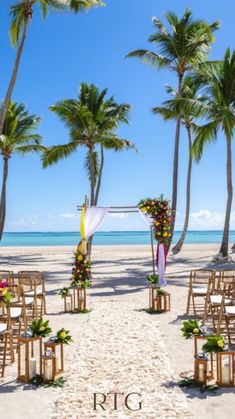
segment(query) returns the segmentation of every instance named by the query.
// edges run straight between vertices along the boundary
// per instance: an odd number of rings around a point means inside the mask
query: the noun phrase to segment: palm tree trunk
[[[179,152],[179,147],[180,133],[181,119],[182,118],[178,117],[176,123],[175,142],[174,151],[173,172],[173,176],[172,197],[172,217],[171,228],[170,233],[171,231],[171,236],[167,244],[167,251],[170,248],[173,236],[175,224],[175,218],[177,206],[177,202],[178,182],[178,174]],[[183,75],[179,73],[178,78],[178,97],[180,98],[182,94],[182,85]]]
[[[187,232],[189,221],[190,208],[191,188],[191,183],[192,163],[191,150],[192,144],[191,133],[191,129],[189,125],[185,128],[187,129],[188,137],[189,156],[188,165],[187,177],[186,196],[186,207],[184,224],[180,239],[179,239],[177,243],[172,249],[173,254],[179,253],[183,245]]]
[[[96,188],[95,197],[95,205],[97,205],[99,196],[100,189],[102,177],[103,170],[104,164],[104,150],[102,145],[101,143],[100,150],[101,159],[100,162],[100,166],[99,175]]]
[[[8,158],[4,158],[3,175],[2,188],[1,192],[0,211],[0,241],[1,241],[3,233],[5,223],[6,207],[6,189],[8,174]]]
[[[90,179],[90,205],[93,206],[95,205],[95,179],[94,166],[93,151],[93,147],[92,145],[89,149],[89,161]],[[92,235],[88,240],[87,245],[87,253],[89,257],[91,254],[93,237]]]
[[[18,47],[15,61],[10,81],[2,107],[0,115],[0,136],[2,133],[5,119],[7,111],[11,98],[11,97],[15,84],[19,68],[20,61],[22,54],[23,49],[26,38],[29,20],[29,18],[24,19],[24,23],[22,35],[20,43]]]
[[[227,152],[227,161],[226,165],[227,181],[227,201],[225,219],[224,225],[223,236],[221,245],[220,249],[220,253],[224,258],[228,257],[229,232],[232,203],[233,197],[232,173],[232,158],[231,143],[231,139],[229,135],[226,136]]]

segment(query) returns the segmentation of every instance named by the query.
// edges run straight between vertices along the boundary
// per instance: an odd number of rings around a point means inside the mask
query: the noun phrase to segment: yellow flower
[[[66,331],[65,333],[64,331],[60,333],[59,337],[62,339],[66,338]]]
[[[199,333],[199,329],[198,328],[194,328],[193,330],[193,334],[198,334]]]
[[[39,331],[44,331],[45,330],[45,326],[41,326],[39,329]]]
[[[156,224],[156,226],[160,225],[160,222],[157,221]]]
[[[169,233],[165,232],[163,233],[163,237],[165,237],[169,235],[167,234]]]
[[[224,343],[222,339],[220,339],[219,341],[218,339],[217,345],[221,348],[225,347],[224,346]]]
[[[81,261],[83,260],[83,256],[81,255],[79,255],[77,259]]]
[[[8,292],[7,288],[4,288],[1,293],[3,297],[5,294],[6,296],[7,290]]]

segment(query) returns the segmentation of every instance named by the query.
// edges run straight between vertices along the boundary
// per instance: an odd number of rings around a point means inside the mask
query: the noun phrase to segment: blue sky
[[[150,47],[146,40],[153,31],[151,17],[156,16],[163,20],[165,11],[172,10],[181,15],[187,5],[192,10],[195,17],[204,18],[210,21],[221,20],[221,28],[216,34],[216,42],[211,53],[212,58],[221,59],[227,46],[234,47],[234,1],[227,0],[225,5],[213,0],[182,1],[164,0],[106,0],[106,7],[94,9],[85,14],[76,15],[51,13],[44,23],[37,11],[30,26],[13,99],[25,103],[28,109],[44,118],[39,129],[46,145],[65,143],[67,139],[67,132],[56,116],[47,109],[50,105],[63,98],[75,98],[81,81],[92,82],[101,88],[108,87],[110,95],[114,94],[117,101],[130,103],[132,107],[130,126],[120,126],[119,132],[122,136],[135,142],[139,150],[138,154],[128,152],[117,154],[107,153],[100,201],[100,205],[134,205],[143,197],[163,194],[170,198],[171,192],[174,128],[174,123],[166,123],[151,113],[151,107],[159,105],[166,97],[164,84],[176,84],[175,76],[166,71],[158,72],[135,59],[125,59],[125,55],[133,49]],[[24,158],[14,157],[10,160],[7,205],[6,231],[36,231],[77,230],[79,222],[75,204],[83,202],[84,195],[89,189],[83,166],[84,152],[81,150],[69,158],[45,170],[41,169],[40,157],[30,156]],[[192,187],[191,229],[222,229],[226,200],[225,155],[225,141],[222,134],[218,139],[218,143],[208,147],[200,164],[194,165]],[[10,46],[8,35],[10,1],[2,0],[0,8],[0,55],[1,59],[0,88],[1,100],[4,95],[16,52]],[[180,154],[179,189],[177,229],[182,225],[185,202],[185,181],[187,158],[186,132],[182,131]],[[140,216],[108,217],[101,228],[106,230],[125,229],[142,229],[146,227]],[[231,227],[235,229],[235,215],[233,211]]]

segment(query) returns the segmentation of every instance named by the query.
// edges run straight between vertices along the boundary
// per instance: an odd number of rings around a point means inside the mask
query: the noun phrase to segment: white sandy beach
[[[148,307],[148,292],[144,276],[151,270],[150,250],[148,246],[125,246],[95,246],[93,254],[93,287],[89,290],[90,296],[89,303],[92,310],[89,314],[64,314],[62,300],[57,295],[57,290],[69,283],[73,253],[73,247],[1,248],[1,261],[2,269],[10,268],[15,271],[26,269],[36,269],[45,271],[46,279],[48,319],[55,331],[63,326],[71,331],[74,342],[65,350],[66,383],[62,389],[36,388],[16,381],[16,363],[6,369],[6,376],[0,380],[0,418],[24,419],[71,418],[83,419],[100,418],[140,418],[153,419],[157,417],[162,419],[183,418],[187,419],[196,417],[204,419],[219,417],[223,419],[233,418],[235,409],[235,390],[231,389],[202,394],[197,390],[183,391],[176,385],[180,372],[193,370],[193,341],[182,339],[180,330],[185,312],[189,269],[210,266],[212,258],[218,250],[217,245],[186,245],[183,252],[177,256],[170,256],[167,268],[168,289],[172,297],[172,309],[170,313],[158,315],[150,315],[142,310]],[[122,403],[114,413],[110,401],[106,411],[93,411],[93,393],[97,392],[107,393],[115,390],[122,393],[139,392],[142,396],[142,411],[128,411]],[[136,399],[133,408],[137,405]]]

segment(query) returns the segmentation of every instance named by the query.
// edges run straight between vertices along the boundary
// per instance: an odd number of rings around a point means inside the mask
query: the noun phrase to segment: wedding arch
[[[94,206],[89,206],[88,200],[86,197],[84,205],[78,205],[77,207],[78,211],[81,211],[80,224],[80,229],[81,241],[79,245],[80,251],[84,254],[86,254],[86,244],[89,238],[95,233],[102,223],[105,217],[109,213],[139,213],[143,218],[150,228],[151,248],[153,275],[155,275],[156,269],[159,276],[159,286],[166,285],[165,273],[167,256],[167,239],[170,235],[169,231],[170,229],[169,224],[171,220],[171,210],[168,201],[164,199],[162,194],[159,198],[142,200],[137,206],[112,206],[108,207]],[[156,240],[156,251],[154,248],[154,237]]]

